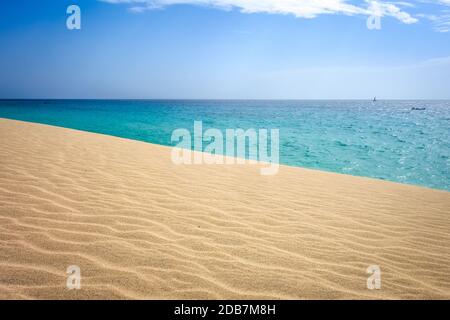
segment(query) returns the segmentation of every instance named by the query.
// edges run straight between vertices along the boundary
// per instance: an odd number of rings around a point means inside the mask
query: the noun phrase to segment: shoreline
[[[278,167],[296,168],[302,170],[304,170],[316,172],[333,174],[358,178],[367,179],[384,182],[414,187],[427,189],[429,190],[446,192],[450,193],[450,190],[428,187],[430,186],[408,183],[404,183],[386,179],[367,176],[359,175],[355,175],[328,170],[324,169],[314,168],[299,166],[290,165],[278,162],[277,163]],[[0,121],[5,120],[39,125],[70,130],[77,132],[89,133],[102,136],[109,137],[147,144],[154,146],[160,147],[167,148],[171,150],[177,146],[172,146],[155,143],[142,140],[138,140],[104,133],[96,132],[85,130],[66,127],[50,124],[6,118],[0,117]],[[270,166],[272,163],[262,161],[258,161],[258,167],[266,166]],[[191,149],[185,149],[195,154],[199,153],[204,154],[210,154],[203,152],[195,151]],[[224,159],[230,158],[227,154],[222,155]],[[234,161],[230,161],[233,162],[231,165],[237,165],[242,166],[242,164],[234,164]],[[238,157],[230,157],[233,159],[243,159]],[[244,159],[246,162],[250,161],[248,159]],[[249,164],[247,163],[243,166],[248,165]],[[213,163],[208,165],[214,165]],[[195,165],[200,165],[192,163]]]
[[[0,298],[77,299],[103,298],[162,299],[420,299],[424,298],[445,299],[450,298],[450,281],[448,277],[450,231],[450,191],[280,164],[279,173],[273,176],[259,176],[259,165],[174,165],[170,159],[170,147],[124,138],[48,125],[0,118],[0,137],[3,153],[1,158],[0,193]],[[80,290],[66,290],[66,268],[71,265],[80,265],[82,278]],[[367,266],[380,265],[382,276],[382,290],[366,289]]]

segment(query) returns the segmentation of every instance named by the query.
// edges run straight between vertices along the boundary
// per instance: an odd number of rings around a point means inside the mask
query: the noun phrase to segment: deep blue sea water
[[[170,146],[172,130],[179,128],[193,129],[194,120],[203,121],[204,130],[214,127],[223,130],[227,128],[280,129],[280,162],[284,164],[376,178],[446,190],[450,190],[450,101],[358,101],[354,100],[344,101],[193,101],[123,100],[119,101],[83,100],[74,101],[64,100],[52,101],[0,101],[0,117],[54,125],[138,140]],[[425,108],[425,110],[413,110],[413,108]]]

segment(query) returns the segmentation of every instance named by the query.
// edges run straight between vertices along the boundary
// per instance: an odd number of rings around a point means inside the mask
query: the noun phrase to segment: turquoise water
[[[48,124],[106,134],[165,145],[172,145],[170,139],[173,130],[179,128],[193,129],[194,120],[203,121],[203,129],[216,128],[223,130],[227,128],[280,129],[280,162],[284,164],[389,180],[441,189],[450,190],[450,101],[379,101],[375,103],[368,101],[164,101],[98,101],[0,101],[0,117]],[[425,108],[425,110],[411,110],[414,108]]]

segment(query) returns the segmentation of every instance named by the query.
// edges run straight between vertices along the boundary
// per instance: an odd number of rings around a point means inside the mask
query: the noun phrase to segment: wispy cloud
[[[433,25],[433,29],[438,32],[447,33],[445,32],[450,32],[450,10],[444,10],[438,14],[419,14],[418,16],[421,18],[427,19],[427,20],[431,21]]]
[[[417,13],[413,15],[409,11],[416,8],[416,3],[421,5],[425,3],[440,8],[448,8],[450,5],[450,0],[428,0],[394,1],[366,0],[362,0],[358,2],[346,0],[99,0],[104,2],[118,4],[129,4],[129,10],[137,13],[156,9],[174,5],[192,5],[208,7],[226,10],[230,10],[237,9],[244,13],[260,13],[293,15],[300,18],[314,18],[320,15],[329,14],[355,16],[355,15],[389,17],[394,18],[405,24],[412,24],[417,22],[419,18],[425,18],[433,21],[436,31],[445,32],[450,31],[449,18],[450,16],[446,9],[440,10],[435,14],[425,13]]]

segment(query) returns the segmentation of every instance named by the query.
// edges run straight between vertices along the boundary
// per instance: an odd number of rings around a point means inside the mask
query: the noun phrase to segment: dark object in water
[[[411,109],[411,110],[420,111],[426,110],[426,108],[424,107],[414,107],[412,108]]]

